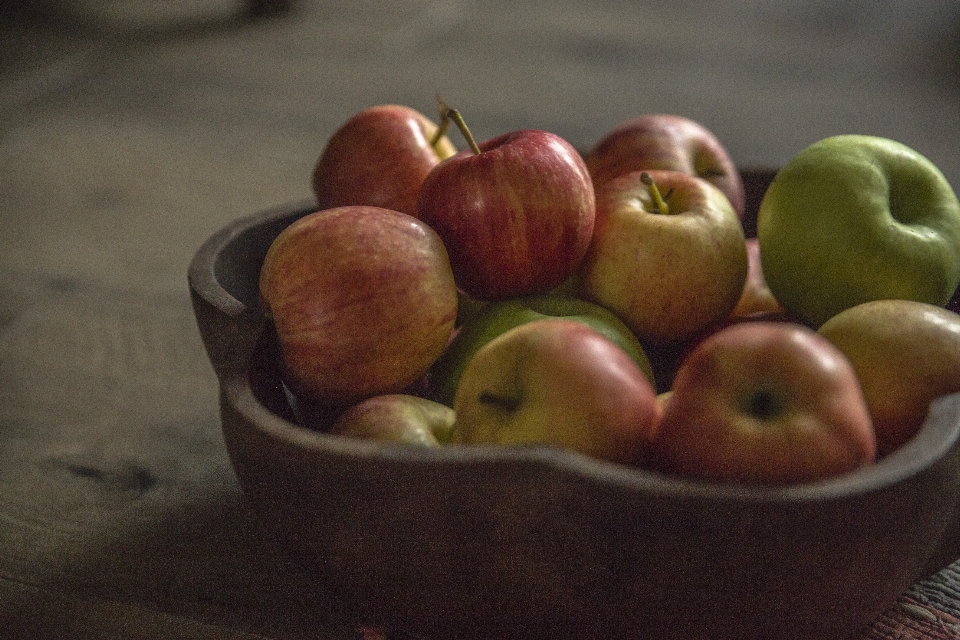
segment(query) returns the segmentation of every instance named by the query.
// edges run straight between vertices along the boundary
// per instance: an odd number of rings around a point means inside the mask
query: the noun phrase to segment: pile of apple
[[[960,203],[945,177],[930,161],[900,143],[878,137],[847,135],[826,138],[803,150],[779,171],[760,204],[756,238],[744,237],[744,189],[735,163],[713,134],[690,119],[658,113],[640,117],[615,128],[583,156],[558,135],[539,130],[514,131],[477,144],[459,112],[440,102],[439,125],[407,106],[387,105],[366,109],[348,120],[329,140],[311,175],[319,209],[287,227],[271,246],[261,270],[260,299],[281,346],[284,382],[297,402],[323,407],[327,422],[304,425],[336,434],[431,446],[542,443],[660,472],[717,481],[777,484],[811,481],[849,472],[896,450],[916,435],[934,398],[960,390],[960,316],[945,308],[960,283]],[[455,124],[470,147],[458,153],[447,134]]]

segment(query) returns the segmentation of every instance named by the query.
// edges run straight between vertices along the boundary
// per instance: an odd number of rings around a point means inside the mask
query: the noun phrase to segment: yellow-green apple
[[[454,410],[448,406],[417,396],[403,393],[378,395],[368,398],[351,406],[338,416],[330,430],[331,434],[366,439],[426,446],[438,446],[449,439],[454,421]]]
[[[432,170],[423,182],[418,202],[418,217],[433,226],[447,247],[458,285],[469,296],[482,300],[501,299],[546,292],[560,284],[577,269],[588,247],[594,226],[595,200],[592,182],[580,155],[568,142],[553,133],[537,130],[522,130],[495,137],[478,145],[468,138],[471,148],[444,161]],[[462,127],[465,137],[470,132]]]
[[[748,260],[743,228],[727,197],[709,182],[688,174],[672,171],[629,172],[608,182],[598,191],[596,220],[592,242],[578,274],[581,295],[615,312],[637,336],[642,344],[684,341],[729,317],[744,289],[748,268]]]
[[[726,195],[740,218],[744,216],[745,194],[741,177],[734,162],[726,149],[712,132],[696,121],[675,114],[647,114],[624,122],[604,136],[584,157],[597,191],[611,179],[623,174],[643,170],[672,170],[695,175],[712,183]]]
[[[890,139],[861,135],[839,135],[820,140],[795,155],[778,173],[762,199],[758,215],[758,234],[763,270],[768,285],[779,303],[812,327],[818,327],[835,314],[859,303],[880,299],[906,299],[944,306],[960,284],[960,203],[946,178],[932,162],[911,148]]]
[[[446,135],[437,136],[438,126],[419,111],[403,105],[386,104],[368,108],[352,116],[329,138],[312,174],[312,187],[320,209],[352,205],[367,205],[392,209],[416,216],[416,203],[420,187],[427,174],[442,160],[457,152]]]
[[[856,305],[838,313],[820,327],[819,332],[843,352],[852,363],[860,381],[877,434],[878,454],[885,455],[900,447],[915,435],[925,421],[930,403],[938,397],[960,391],[960,316],[939,306],[907,300],[876,300]]]
[[[555,317],[578,321],[590,327],[622,348],[641,368],[652,383],[654,379],[651,365],[639,341],[624,323],[612,312],[596,304],[575,297],[547,294],[542,294],[489,302],[460,328],[444,353],[431,368],[429,374],[430,397],[452,407],[461,376],[469,361],[484,344],[510,329],[528,322]]]
[[[435,232],[422,222],[406,214],[377,207],[349,206],[314,212],[287,226],[271,244],[262,267],[259,284],[262,307],[276,328],[288,383],[294,392],[316,402],[329,405],[348,405],[370,396],[401,391],[422,377],[450,340],[457,311],[457,291],[445,247]]]
[[[463,373],[454,403],[455,417],[452,442],[469,444],[508,444],[541,443],[570,449],[597,458],[634,465],[645,456],[659,421],[660,409],[653,387],[638,365],[622,348],[583,323],[561,318],[550,318],[522,324],[507,331],[484,345],[469,362]]]
[[[875,460],[876,442],[866,403],[852,365],[837,347],[808,327],[794,323],[749,322],[736,324],[710,336],[688,355],[679,369],[657,433],[652,456],[655,466],[672,474],[711,481],[765,484],[788,484],[819,480],[855,470]]]
[[[759,250],[759,243],[757,237],[749,237],[745,239],[748,261],[748,269],[744,289],[736,306],[731,313],[731,317],[736,318],[748,316],[755,314],[785,313],[785,309],[779,303],[771,292],[763,274]]]

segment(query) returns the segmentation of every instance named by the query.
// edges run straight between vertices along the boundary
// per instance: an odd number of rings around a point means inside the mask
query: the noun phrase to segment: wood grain
[[[344,637],[342,628],[334,624],[321,590],[275,554],[276,545],[264,540],[244,508],[220,438],[215,377],[202,349],[186,297],[145,299],[102,291],[79,291],[47,299],[21,313],[0,335],[0,596],[0,636],[12,629],[42,637],[246,637],[246,631],[275,638]],[[70,630],[68,634],[45,634],[51,630]],[[119,623],[129,630],[113,635]]]

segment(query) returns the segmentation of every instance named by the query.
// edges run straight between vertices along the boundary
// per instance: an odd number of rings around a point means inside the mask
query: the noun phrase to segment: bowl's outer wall
[[[534,637],[613,637],[655,632],[659,638],[688,637],[711,628],[717,637],[840,637],[873,619],[922,573],[932,556],[953,561],[960,549],[937,547],[957,500],[958,450],[955,446],[936,464],[909,479],[865,494],[823,501],[769,502],[660,494],[635,483],[612,483],[575,472],[566,451],[511,458],[477,456],[461,463],[413,461],[402,456],[364,455],[322,435],[300,429],[263,409],[270,393],[277,395],[274,411],[283,414],[277,380],[258,382],[259,400],[251,395],[246,371],[265,324],[255,293],[261,261],[270,243],[283,227],[314,209],[306,202],[240,220],[215,235],[196,253],[188,277],[201,336],[220,381],[224,436],[241,485],[267,521],[275,523],[289,551],[314,564],[351,613],[429,633]],[[773,171],[744,172],[748,206],[744,230],[753,235],[756,209]],[[960,422],[955,401],[941,419],[953,426]]]
[[[296,219],[316,210],[314,203],[302,202],[269,210],[260,214],[239,219],[221,230],[203,244],[192,259],[188,272],[188,281],[192,303],[202,341],[218,378],[229,372],[245,371],[249,363],[250,355],[264,327],[265,321],[259,302],[259,271],[269,246],[280,232]]]
[[[954,445],[937,463],[902,481],[864,493],[819,500],[757,500],[657,492],[653,475],[628,470],[639,481],[622,483],[579,473],[568,464],[568,452],[545,452],[539,457],[474,456],[463,460],[360,454],[338,448],[330,436],[313,433],[295,441],[277,436],[261,414],[278,381],[255,381],[260,397],[252,395],[245,379],[236,375],[225,381],[222,398],[225,440],[244,490],[297,560],[313,566],[351,614],[439,637],[469,635],[472,629],[490,637],[633,637],[653,632],[660,638],[691,637],[708,630],[711,638],[840,638],[873,620],[920,575],[956,505],[960,448]],[[959,395],[937,420],[955,436],[960,419]]]

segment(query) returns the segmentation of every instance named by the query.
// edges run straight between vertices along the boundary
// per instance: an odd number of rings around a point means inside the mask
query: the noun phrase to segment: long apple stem
[[[437,98],[440,110],[440,130],[445,132],[451,119],[455,123],[467,142],[474,154],[479,155],[481,152],[462,116],[457,110],[449,107],[438,94]]]
[[[647,186],[659,213],[665,215],[669,214],[669,207],[668,205],[662,196],[659,189],[651,176],[648,173],[644,172],[640,175],[641,182]]]

